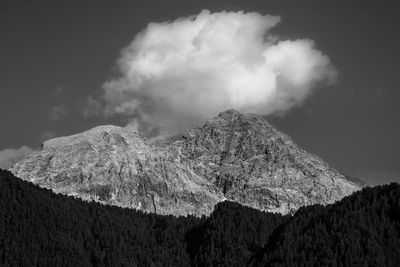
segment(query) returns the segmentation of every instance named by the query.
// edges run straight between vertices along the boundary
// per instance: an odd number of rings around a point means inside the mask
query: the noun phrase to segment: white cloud
[[[250,112],[266,115],[287,110],[302,103],[318,82],[331,82],[335,78],[336,72],[330,63],[329,58],[316,49],[312,40],[305,39],[297,40],[282,40],[270,32],[280,21],[280,16],[261,15],[253,12],[224,12],[214,13],[204,10],[197,15],[162,23],[150,23],[122,52],[117,64],[120,72],[120,76],[103,84],[102,100],[104,104],[104,114],[111,115],[120,114],[128,117],[135,126],[144,134],[149,134],[149,129],[160,128],[163,134],[173,134],[198,124],[225,109],[233,108],[243,112]]]
[[[24,146],[18,149],[9,148],[2,150],[0,150],[0,168],[5,169],[12,167],[12,165],[20,160],[26,155],[34,151],[31,147]]]

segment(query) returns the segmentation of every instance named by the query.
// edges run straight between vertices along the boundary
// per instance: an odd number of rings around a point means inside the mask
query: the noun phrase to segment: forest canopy
[[[55,193],[15,177],[9,171],[0,171],[0,265],[9,266],[398,266],[400,262],[400,186],[395,184],[366,188],[336,203],[327,206],[315,205],[301,208],[292,216],[264,212],[235,203],[226,201],[218,204],[211,216],[199,218],[194,216],[180,217],[156,215],[130,209],[104,205],[94,202],[86,202],[80,199]]]

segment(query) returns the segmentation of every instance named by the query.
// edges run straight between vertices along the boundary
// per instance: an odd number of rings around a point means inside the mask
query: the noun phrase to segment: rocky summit
[[[99,202],[163,214],[184,215],[188,214],[209,215],[217,202],[229,200],[262,210],[286,214],[292,212],[305,205],[331,203],[361,188],[360,184],[348,179],[319,158],[298,147],[289,136],[279,131],[266,121],[263,117],[251,114],[242,114],[234,110],[228,110],[209,121],[203,126],[190,130],[178,138],[152,141],[147,140],[131,130],[114,126],[100,126],[79,134],[52,139],[44,142],[41,151],[30,154],[13,166],[11,170],[15,175],[57,192]]]

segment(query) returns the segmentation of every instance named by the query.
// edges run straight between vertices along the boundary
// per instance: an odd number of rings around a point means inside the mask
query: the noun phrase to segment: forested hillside
[[[289,222],[276,232],[263,251],[263,260],[258,259],[258,265],[287,266],[400,266],[400,186],[394,183],[389,185],[367,188],[348,197],[337,203],[325,207],[318,205],[301,208]]]
[[[400,265],[400,186],[396,184],[371,188],[366,188],[339,202],[325,207],[317,205],[301,208],[293,217],[263,212],[231,202],[224,202],[217,205],[211,216],[206,218],[163,216],[89,202],[57,194],[17,178],[7,171],[0,171],[0,266],[221,266],[396,266]]]

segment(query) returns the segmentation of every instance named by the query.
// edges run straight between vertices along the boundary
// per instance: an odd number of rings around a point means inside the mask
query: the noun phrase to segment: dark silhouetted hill
[[[58,194],[17,178],[7,171],[0,171],[0,266],[221,266],[400,266],[400,186],[396,184],[366,188],[334,204],[326,206],[317,205],[301,208],[294,216],[266,213],[231,202],[219,203],[209,217],[179,217],[148,214],[135,210],[100,204]]]

